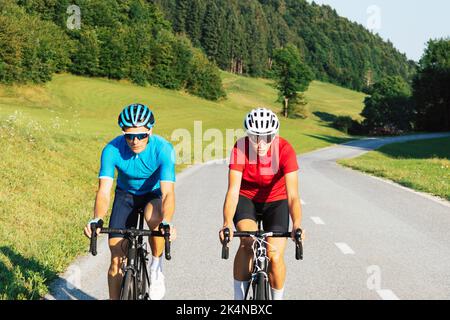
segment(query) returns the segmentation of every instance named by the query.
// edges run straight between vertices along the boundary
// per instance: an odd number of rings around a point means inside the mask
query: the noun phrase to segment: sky
[[[400,52],[405,53],[408,58],[413,60],[418,61],[422,55],[426,46],[427,41],[432,38],[437,38],[450,37],[450,0],[313,0],[318,4],[325,4],[334,8],[339,15],[361,24],[372,31],[379,34],[385,40],[389,39]]]

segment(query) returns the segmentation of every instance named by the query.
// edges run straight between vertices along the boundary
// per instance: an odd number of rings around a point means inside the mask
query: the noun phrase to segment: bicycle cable
[[[277,249],[276,246],[275,246],[271,244],[263,238],[259,238],[253,235],[250,236],[254,239],[252,246],[253,253],[253,257],[254,261],[255,261],[261,257],[264,257],[264,259],[269,260],[268,256],[267,255],[267,248],[263,246],[265,244],[274,248]],[[257,273],[258,272],[264,271],[257,265],[259,264],[255,264],[255,268],[257,269]],[[257,252],[256,247],[256,243],[260,244],[259,245],[260,252]],[[266,234],[262,235],[265,236]]]

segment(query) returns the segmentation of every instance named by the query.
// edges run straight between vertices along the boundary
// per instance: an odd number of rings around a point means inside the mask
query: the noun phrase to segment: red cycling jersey
[[[284,177],[287,173],[299,170],[295,151],[289,143],[284,139],[280,137],[276,137],[273,141],[270,148],[265,156],[257,156],[256,152],[249,144],[248,136],[238,140],[234,146],[231,155],[229,169],[243,172],[240,190],[240,194],[256,202],[270,202],[287,199],[286,186]]]

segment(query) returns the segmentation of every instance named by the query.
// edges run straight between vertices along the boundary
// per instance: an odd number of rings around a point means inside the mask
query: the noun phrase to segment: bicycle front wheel
[[[120,299],[123,300],[136,300],[136,287],[135,278],[132,270],[128,270],[125,275],[122,284]]]
[[[254,293],[254,300],[269,300],[268,289],[268,283],[266,278],[263,273],[259,273],[255,284]]]
[[[149,298],[148,289],[149,291],[149,276],[148,272],[145,258],[141,257],[139,264],[140,266],[138,273],[137,287],[138,291],[138,299],[141,300],[148,300]]]

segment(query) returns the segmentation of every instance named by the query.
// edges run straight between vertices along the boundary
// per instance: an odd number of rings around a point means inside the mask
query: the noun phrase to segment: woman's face
[[[270,148],[271,145],[276,135],[268,135],[262,136],[250,135],[249,133],[248,137],[249,137],[250,144],[255,152],[260,156],[265,156]]]

